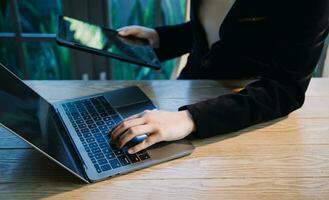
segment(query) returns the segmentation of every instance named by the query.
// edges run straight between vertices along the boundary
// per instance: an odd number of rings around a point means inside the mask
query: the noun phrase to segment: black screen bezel
[[[58,23],[56,38],[56,42],[60,45],[75,49],[80,50],[97,55],[110,57],[116,59],[134,64],[145,66],[156,70],[160,70],[161,68],[160,62],[158,58],[156,57],[157,61],[156,63],[154,62],[145,62],[142,60],[134,59],[130,57],[123,55],[114,54],[110,52],[93,48],[69,41],[66,39],[66,35],[67,31],[66,30],[66,26],[63,24],[65,23],[63,19],[66,16],[58,16]],[[118,33],[116,30],[111,29],[101,26],[95,25],[97,26],[108,31]],[[156,56],[154,50],[150,45],[149,47],[149,51],[153,51],[154,55]],[[95,24],[92,24],[87,22],[83,22],[93,25]]]

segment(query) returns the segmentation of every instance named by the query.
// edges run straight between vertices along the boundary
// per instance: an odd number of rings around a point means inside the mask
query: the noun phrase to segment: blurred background
[[[62,14],[94,23],[115,29],[123,26],[137,24],[151,27],[181,23],[185,21],[187,12],[188,2],[183,0],[72,0],[0,0],[0,61],[8,67],[16,74],[23,79],[38,80],[68,80],[73,79],[98,80],[98,79],[125,80],[170,79],[176,66],[179,64],[179,59],[174,60],[163,63],[163,70],[157,71],[151,69],[130,64],[65,48],[56,44],[55,39],[57,15]]]
[[[82,52],[61,47],[55,43],[56,21],[56,16],[62,14],[112,28],[117,28],[128,25],[137,24],[152,27],[164,25],[172,25],[186,21],[189,7],[189,0],[75,0],[0,0],[0,61],[8,67],[17,75],[22,79],[37,80],[69,80],[73,79],[96,80],[135,80],[168,79],[175,78],[180,64],[183,59],[177,59],[163,63],[163,70],[159,71],[155,71],[150,69]],[[329,76],[328,66],[327,51],[324,51],[317,69],[314,73],[314,76]]]

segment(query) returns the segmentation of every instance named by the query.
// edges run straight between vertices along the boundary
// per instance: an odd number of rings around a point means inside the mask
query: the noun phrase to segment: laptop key
[[[115,123],[115,124],[119,124],[117,123],[121,122],[121,117],[120,119],[119,115],[113,115],[111,116]]]
[[[116,158],[114,154],[112,153],[108,153],[110,154],[106,154],[106,158],[109,160]]]
[[[99,133],[100,131],[99,130],[95,128],[96,129],[92,129],[91,132],[94,133]]]
[[[108,128],[112,128],[115,124],[114,121],[106,121],[106,125],[110,127]]]
[[[107,126],[106,125],[103,125],[98,127],[101,131],[109,130]]]
[[[95,158],[98,160],[104,158],[105,157],[103,153],[97,153],[96,155],[95,153]]]
[[[107,164],[109,162],[105,159],[100,159],[99,161],[98,159],[98,163],[101,165]]]
[[[103,96],[99,96],[101,97],[97,97],[97,101],[98,100],[103,104],[104,104],[108,103],[105,97]]]
[[[83,146],[85,147],[89,146],[88,145],[86,141],[82,141]]]
[[[84,115],[83,118],[85,120],[90,120],[91,118],[89,115],[88,113],[88,115]],[[81,115],[82,115],[82,114],[81,113]]]
[[[103,138],[103,135],[100,133],[96,133],[93,135],[96,139]]]
[[[81,116],[83,116],[83,119],[86,120],[91,119],[91,117],[90,117],[88,112],[83,112],[82,111]]]
[[[81,129],[83,129],[87,127],[87,125],[85,124],[80,124],[78,127]]]
[[[91,151],[89,147],[85,147],[85,149],[87,153],[91,152]]]
[[[141,161],[140,160],[136,154],[129,154],[127,155],[131,162],[134,163]]]
[[[79,124],[83,124],[85,122],[82,120],[76,120],[76,122],[79,126]]]
[[[97,116],[98,117],[93,117],[94,121],[96,121],[97,122],[102,120],[102,118],[101,118]]]
[[[113,169],[121,167],[121,165],[117,159],[111,159],[113,160],[109,160],[109,162],[111,166]]]
[[[83,135],[79,136],[81,142],[86,142],[84,138],[81,136]]]
[[[119,156],[118,158],[122,166],[126,166],[126,165],[130,164],[130,162],[126,156],[124,154],[123,156]]]
[[[92,137],[88,138],[85,140],[89,143],[94,142],[96,140]]]
[[[150,158],[150,156],[146,153],[138,155],[141,160],[146,160]]]
[[[114,150],[115,155],[118,156],[124,155],[124,152],[122,150],[118,149]]]
[[[102,134],[107,138],[108,138],[109,132],[109,130],[105,130],[107,131],[102,131]]]
[[[108,164],[104,165],[101,166],[102,171],[108,171],[112,169],[110,165]]]
[[[104,117],[103,120],[106,121],[111,121],[112,120],[111,117]]]
[[[109,148],[103,148],[102,150],[104,154],[108,154],[113,152],[112,151],[111,152]]]
[[[91,143],[89,145],[90,148],[94,148],[98,147],[98,144],[95,142]]]
[[[88,124],[93,124],[95,122],[92,120],[86,120],[85,122]]]
[[[95,124],[90,124],[87,126],[91,129],[96,128],[98,126]]]
[[[83,134],[83,137],[86,138],[92,137],[92,134],[88,132],[88,133]]]
[[[101,144],[106,143],[106,140],[102,137],[104,136],[100,137],[99,137],[95,140],[97,140],[97,142]],[[108,146],[107,144],[106,147]],[[102,147],[101,146],[101,148],[102,148]]]
[[[93,148],[91,149],[92,153],[97,154],[97,153],[101,153],[101,150],[98,146],[97,148]]]
[[[86,128],[82,129],[81,130],[82,133],[86,133],[90,131]]]
[[[106,124],[102,121],[98,121],[95,123],[99,126],[105,125]]]
[[[115,110],[108,104],[108,106],[105,106],[105,107],[107,111],[110,115],[116,114]]]
[[[109,116],[109,114],[105,112],[103,113],[101,113],[100,116],[104,118],[105,117]]]
[[[99,117],[98,113],[94,112],[90,114],[94,119],[98,117]]]
[[[147,155],[147,151],[145,149],[143,150],[142,150],[137,153],[138,155],[141,154],[145,154],[146,153]]]
[[[93,165],[95,166],[97,172],[99,173],[103,172],[102,171],[98,164]]]
[[[100,108],[99,110],[98,108],[99,115],[102,116],[102,114],[106,112],[107,111],[103,109],[105,108]]]
[[[91,158],[91,160],[93,164],[97,164],[97,160],[95,158]]]
[[[106,148],[110,147],[109,146],[108,143],[100,143],[99,146],[101,149]]]

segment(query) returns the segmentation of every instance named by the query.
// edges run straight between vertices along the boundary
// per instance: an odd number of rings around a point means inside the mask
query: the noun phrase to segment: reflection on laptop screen
[[[57,126],[55,113],[50,104],[0,64],[0,80],[3,82],[0,85],[0,123],[18,135],[25,140],[53,158],[76,173],[81,174],[75,166],[69,150],[72,148],[68,142],[64,131],[61,127]]]

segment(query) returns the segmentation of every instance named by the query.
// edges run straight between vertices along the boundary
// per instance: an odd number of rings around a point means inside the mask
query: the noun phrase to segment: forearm
[[[188,110],[191,114],[196,127],[197,132],[194,134],[200,138],[204,138],[227,133],[237,131],[250,126],[277,118],[285,116],[302,106],[304,102],[304,90],[297,86],[286,86],[272,80],[264,79],[255,82],[245,88],[245,89],[238,93],[226,95],[195,104],[182,107],[180,110]],[[309,80],[304,83],[307,87]]]
[[[192,31],[191,22],[187,22],[185,23],[173,26],[167,26],[159,27],[155,28],[159,36],[160,41],[159,43],[159,47],[161,48],[155,49],[158,56],[161,61],[167,60],[170,59],[181,56],[182,55],[191,51],[192,46],[193,42],[193,35]]]

